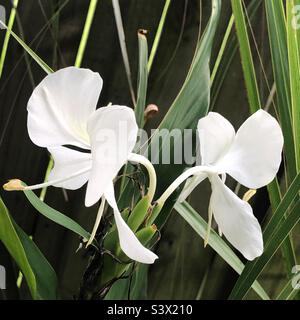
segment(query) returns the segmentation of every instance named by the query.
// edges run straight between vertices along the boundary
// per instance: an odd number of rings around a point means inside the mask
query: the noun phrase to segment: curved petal
[[[53,157],[54,161],[54,166],[49,176],[49,181],[61,179],[65,178],[85,169],[91,167],[92,164],[91,159],[91,154],[77,151],[64,147],[58,147],[54,148],[47,148]],[[53,186],[73,190],[77,189],[84,185],[89,179],[90,172],[88,172],[60,183],[53,184]]]
[[[75,145],[84,148],[89,148],[89,142],[86,127],[89,116],[95,111],[97,103],[102,87],[103,82],[99,74],[86,69],[81,69],[74,67],[68,67],[46,76],[33,92],[29,100],[27,108],[28,112],[28,120],[27,125],[30,138],[36,145],[44,147],[50,147],[69,144]]]
[[[219,114],[214,112],[210,112],[207,116],[199,120],[198,125],[198,133],[200,141],[201,165],[210,165],[214,164],[227,152],[231,145],[234,139],[235,131],[233,127],[228,120]]]
[[[192,177],[187,180],[180,195],[179,194],[178,200],[180,203],[186,200],[186,199],[201,182],[207,178],[207,174],[200,174]]]
[[[257,189],[270,183],[275,177],[280,165],[283,145],[283,138],[282,131],[276,119],[263,110],[259,110],[247,119],[237,132],[236,137],[229,152],[217,166],[220,167],[240,183],[251,189]]]
[[[104,192],[110,182],[111,183],[121,168],[126,162],[130,153],[133,149],[137,138],[138,127],[136,123],[135,116],[133,110],[124,106],[110,106],[98,109],[90,118],[88,122],[88,132],[90,137],[92,154],[92,169],[89,181],[85,200],[86,206],[90,206],[96,203]]]
[[[151,264],[158,258],[155,254],[148,249],[143,246],[132,231],[125,222],[122,217],[117,206],[114,193],[114,188],[112,183],[110,183],[104,195],[106,199],[109,204],[113,209],[121,248],[126,255],[131,259],[140,262],[140,263]]]
[[[263,253],[263,241],[261,228],[253,213],[251,206],[246,202],[242,200],[223,183],[217,175],[213,175],[210,177],[212,189],[212,193],[210,201],[211,208],[215,219],[220,229],[229,242],[238,250],[243,254],[246,259],[252,260],[259,256]]]

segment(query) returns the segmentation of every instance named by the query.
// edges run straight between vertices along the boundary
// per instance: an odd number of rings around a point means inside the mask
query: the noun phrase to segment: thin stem
[[[165,22],[167,13],[171,2],[171,0],[166,0],[160,20],[157,31],[155,37],[152,47],[148,62],[147,69],[148,67],[148,72],[150,73],[153,62],[157,51],[161,36]]]
[[[91,0],[90,3],[84,27],[79,46],[75,62],[75,66],[80,68],[82,61],[85,51],[89,35],[95,12],[97,6],[98,0]]]
[[[1,54],[0,61],[0,79],[2,74],[3,71],[4,63],[6,56],[8,45],[11,33],[10,31],[12,28],[15,20],[17,7],[19,2],[18,0],[14,0],[13,3],[13,7],[12,7],[8,23],[7,30],[5,36]]]
[[[113,9],[117,28],[120,46],[126,73],[130,92],[134,108],[136,107],[136,99],[135,95],[131,78],[131,73],[128,55],[126,46],[126,42],[124,30],[121,13],[120,7],[119,0],[112,0]]]
[[[87,248],[92,243],[94,239],[98,228],[101,221],[102,216],[104,211],[105,205],[105,198],[103,195],[101,199],[101,204],[100,204],[96,219],[91,235],[86,245]]]
[[[45,182],[48,180],[49,176],[54,164],[54,161],[52,156],[50,156],[50,158],[46,171],[44,179],[44,183]],[[42,202],[43,200],[44,202],[45,198],[47,191],[47,187],[44,187],[41,191],[40,195],[39,197]]]
[[[220,174],[214,168],[205,166],[197,166],[187,170],[183,173],[170,185],[156,202],[160,207],[162,207],[166,201],[171,195],[180,185],[182,183],[187,179],[192,176],[195,175],[202,173],[206,173],[207,175],[214,174]]]
[[[217,73],[219,69],[220,64],[222,60],[223,56],[224,53],[228,43],[229,37],[233,28],[234,20],[234,16],[232,15],[229,21],[224,37],[215,63],[211,76],[211,85],[212,85],[215,79]]]
[[[156,189],[157,181],[156,173],[154,168],[151,162],[145,157],[144,156],[132,153],[129,156],[128,160],[134,162],[141,164],[146,168],[149,176],[149,180],[148,195],[150,202],[151,203],[154,197]]]

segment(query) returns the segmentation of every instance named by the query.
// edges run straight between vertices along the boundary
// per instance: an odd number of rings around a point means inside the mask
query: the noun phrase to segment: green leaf
[[[148,272],[149,266],[144,264],[137,264],[132,275],[130,269],[127,273],[126,278],[117,280],[113,285],[106,296],[104,300],[128,300],[126,299],[135,300],[143,300],[147,299],[147,288]]]
[[[219,19],[221,4],[221,0],[212,0],[212,7],[211,16],[205,31],[197,46],[193,61],[186,79],[178,95],[159,126],[159,129],[168,129],[168,130],[177,129],[182,130],[186,128],[195,129],[199,119],[206,115],[209,107],[210,99],[210,74],[209,63],[211,54],[211,50],[216,29]],[[158,194],[161,194],[172,181],[184,170],[187,164],[181,165],[157,165],[156,170],[159,178],[158,189]],[[159,130],[154,135],[151,141],[150,151],[152,146],[159,145],[159,150],[154,154],[150,154],[153,161],[161,156],[162,146],[167,143],[170,137],[169,135],[162,137]],[[156,222],[159,228],[165,223],[173,204],[171,199],[165,206],[164,209],[160,214]],[[173,147],[171,144],[170,153],[173,154]]]
[[[135,109],[136,104],[136,100],[135,95],[133,88],[132,81],[131,71],[128,54],[126,45],[126,41],[122,18],[120,7],[119,0],[112,0],[112,3],[114,14],[116,24],[118,35],[121,51],[125,69],[128,83],[131,96],[133,105]]]
[[[147,87],[148,79],[148,71],[147,67],[148,59],[148,52],[147,39],[142,29],[138,32],[139,54],[139,64],[138,81],[137,102],[135,110],[136,119],[138,124],[139,128],[142,128],[144,124],[144,113],[146,102]]]
[[[260,95],[258,88],[254,65],[251,50],[243,8],[242,1],[240,0],[231,0],[233,13],[234,15],[237,34],[238,39],[240,47],[240,51],[243,71],[247,92],[251,112],[253,113],[261,108],[261,104]],[[283,253],[286,261],[287,270],[291,270],[292,266],[296,264],[296,260],[295,255],[293,248],[292,240],[288,237],[284,242],[282,248]],[[281,197],[278,182],[276,177],[268,187],[269,196],[271,203],[271,207],[275,210],[279,204]]]
[[[293,23],[294,16],[293,11],[294,7],[300,4],[300,0],[286,0],[287,24],[287,39],[288,49],[289,69],[290,79],[291,93],[292,115],[292,120],[295,145],[296,162],[297,168],[298,173],[300,170],[300,98],[299,100],[300,92],[300,72],[299,41],[300,32],[298,28],[294,28]]]
[[[0,20],[0,24],[1,24],[6,28],[9,33],[26,51],[39,65],[47,74],[53,73],[53,70],[36,54],[24,41],[11,30],[3,23]]]
[[[231,0],[232,9],[235,21],[236,30],[240,48],[241,59],[242,63],[243,70],[248,96],[250,107],[251,112],[253,113],[261,108],[261,104],[259,95],[257,82],[255,73],[255,69],[253,61],[247,29],[243,8],[241,0]]]
[[[236,33],[232,32],[232,28],[234,20],[233,14],[229,21],[227,29],[217,58],[214,67],[211,78],[211,109],[213,109],[218,99],[220,90],[225,79],[231,64],[234,60],[238,49],[238,43]],[[251,22],[260,6],[263,0],[252,0],[247,7],[247,13]],[[229,37],[230,32],[231,36]]]
[[[84,239],[89,239],[90,235],[86,230],[82,228],[79,224],[67,216],[49,206],[45,203],[39,199],[39,198],[33,191],[29,190],[25,190],[24,193],[29,201],[37,211],[43,215],[47,218],[60,225],[72,231],[80,236]]]
[[[241,274],[244,268],[244,264],[240,260],[233,251],[219,235],[213,230],[211,231],[208,244],[232,267],[238,274]],[[176,203],[174,208],[183,218],[201,237],[203,239],[205,238],[207,231],[207,224],[203,218],[186,202],[180,203]],[[257,281],[252,284],[252,288],[263,300],[268,300],[270,299],[267,294]]]
[[[264,230],[264,237],[265,241],[270,241],[271,236],[272,236],[284,218],[290,206],[296,198],[297,196],[298,198],[298,194],[300,187],[300,175],[299,173],[290,186],[270,220]]]
[[[280,293],[276,298],[276,300],[290,300],[294,299],[297,294],[299,294],[299,289],[298,289],[294,286],[293,285],[293,279],[290,279],[286,284]]]
[[[13,257],[20,269],[24,275],[33,299],[43,299],[52,300],[57,298],[57,280],[56,275],[53,269],[46,259],[35,244],[13,220],[10,216],[6,207],[1,198],[0,199],[0,239],[3,243],[12,257]]]
[[[273,71],[276,87],[277,97],[278,103],[276,103],[283,132],[285,143],[285,151],[288,179],[290,182],[296,175],[296,161],[294,145],[294,140],[292,124],[291,106],[290,85],[288,58],[287,37],[286,21],[284,13],[283,2],[281,1],[265,1],[266,12],[268,25],[268,30],[271,52]]]
[[[130,215],[127,222],[128,225],[133,232],[136,232],[141,225],[144,221],[147,216],[147,211],[151,204],[149,199],[148,195],[146,195],[138,202],[133,210]]]
[[[14,24],[17,8],[19,0],[14,0],[12,4],[13,4],[13,6],[11,10],[9,19],[7,29],[4,40],[0,58],[0,79],[2,75],[2,74],[8,46],[10,37],[10,31],[8,30],[11,30]]]
[[[256,280],[267,264],[293,229],[296,224],[300,219],[299,211],[300,209],[300,201],[299,199],[293,207],[294,200],[298,197],[298,193],[300,188],[300,173],[294,180],[281,202],[265,229],[263,233],[265,246],[264,249],[264,254],[254,261],[247,263],[243,272],[236,283],[231,293],[230,298],[233,299],[240,299],[244,297],[255,280]],[[292,206],[291,212],[289,213],[290,206]]]

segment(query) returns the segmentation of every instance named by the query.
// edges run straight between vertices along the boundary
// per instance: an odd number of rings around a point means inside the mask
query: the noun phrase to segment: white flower
[[[251,189],[258,189],[270,183],[275,177],[280,165],[283,145],[283,137],[281,129],[276,119],[263,110],[259,110],[247,119],[236,133],[232,125],[220,114],[211,112],[205,117],[199,120],[198,127],[198,132],[200,143],[201,166],[197,166],[186,171],[178,180],[177,186],[188,177],[193,176],[187,182],[178,201],[183,201],[193,190],[198,184],[206,178],[210,180],[212,191],[209,208],[220,230],[232,245],[242,253],[249,261],[263,254],[263,241],[261,228],[249,204],[241,199],[224,184],[227,173],[241,184]],[[162,196],[162,202],[166,200],[167,194]],[[176,182],[172,188],[176,187]]]
[[[73,67],[67,67],[47,76],[35,89],[28,103],[28,130],[30,138],[36,145],[48,148],[54,159],[54,167],[50,174],[49,180],[51,185],[68,189],[78,189],[88,181],[85,202],[86,206],[90,206],[96,203],[101,197],[105,198],[113,209],[122,250],[132,259],[144,263],[153,263],[157,256],[142,245],[124,221],[118,209],[114,195],[113,180],[123,165],[132,157],[134,162],[140,156],[131,154],[137,139],[138,128],[136,122],[134,112],[129,107],[114,105],[96,109],[97,102],[101,91],[103,82],[99,74],[86,69],[81,69]],[[70,145],[89,150],[90,152],[81,152],[64,146]]]

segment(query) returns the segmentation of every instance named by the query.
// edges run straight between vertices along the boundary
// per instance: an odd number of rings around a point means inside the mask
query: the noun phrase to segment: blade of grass
[[[232,32],[233,26],[234,18],[235,17],[231,16],[224,36],[219,54],[216,60],[212,75],[213,75],[211,83],[211,105],[210,109],[212,110],[216,103],[223,83],[225,79],[230,66],[235,56],[238,49],[238,44],[237,40],[236,33]],[[249,4],[247,8],[248,15],[251,21],[260,7],[263,0],[252,0]],[[226,38],[227,34],[231,32],[231,34],[228,40]]]
[[[247,263],[243,272],[236,283],[231,293],[230,298],[233,299],[240,299],[244,297],[249,289],[253,281],[257,279],[259,275],[282,243],[289,234],[295,225],[300,219],[299,212],[300,201],[298,200],[297,204],[287,216],[289,209],[297,197],[300,187],[300,175],[299,173],[290,186],[276,210],[265,228],[263,233],[265,248],[263,255],[254,261]]]
[[[132,79],[130,66],[126,45],[126,40],[125,36],[120,7],[119,0],[112,0],[113,9],[117,28],[120,46],[123,60],[125,68],[127,79],[132,100],[134,108],[136,107],[136,100],[132,82]]]
[[[216,60],[214,66],[211,76],[211,86],[214,82],[215,78],[220,66],[222,60],[224,56],[225,51],[227,47],[230,35],[232,31],[234,23],[234,16],[232,15],[229,21],[224,37]]]
[[[261,105],[255,71],[250,45],[247,29],[246,22],[244,14],[241,0],[231,0],[232,9],[233,13],[240,50],[243,72],[248,95],[248,98],[251,112],[253,113],[260,109]]]
[[[279,1],[264,1],[266,12],[272,62],[274,78],[276,86],[278,104],[276,104],[284,136],[285,144],[285,152],[287,171],[287,181],[291,182],[296,175],[296,161],[294,143],[294,137],[292,125],[290,87],[289,70],[288,59],[287,36],[286,22],[283,5],[283,2]]]
[[[223,260],[227,263],[239,274],[241,274],[244,268],[244,264],[240,260],[233,251],[219,235],[213,230],[211,230],[210,237],[208,243],[218,254]],[[175,209],[183,218],[197,233],[202,239],[205,239],[207,232],[207,224],[203,218],[186,202],[181,203],[176,203]],[[252,288],[262,299],[267,300],[270,299],[267,294],[257,281],[252,284]]]
[[[267,242],[265,246],[264,253],[256,261],[248,263],[245,268],[245,273],[238,279],[243,279],[239,283],[240,286],[235,287],[231,293],[229,299],[234,300],[240,300],[246,295],[252,284],[256,280],[267,264],[276,252],[284,240],[293,229],[300,220],[299,212],[300,208],[300,200],[298,200],[295,205],[291,212],[287,217],[280,225],[277,231],[274,233],[269,242]],[[251,266],[251,272],[248,271]]]
[[[0,197],[0,238],[10,254],[14,259],[24,275],[33,299],[57,299],[57,279],[54,270],[34,243],[14,221],[9,214],[8,210]]]
[[[298,289],[294,286],[293,281],[295,280],[291,279],[286,283],[286,284],[282,290],[276,298],[276,300],[293,300],[299,293],[299,287]]]
[[[2,22],[0,20],[0,24],[7,29],[7,33],[8,31],[14,38],[27,52],[39,65],[48,75],[54,71],[35,53],[18,35],[17,35],[11,30]]]
[[[167,14],[171,1],[172,0],[166,0],[160,20],[156,33],[153,44],[151,50],[148,63],[148,72],[150,73],[153,63],[159,44],[161,37]]]
[[[93,22],[96,8],[97,6],[98,0],[91,0],[89,6],[88,12],[86,18],[86,19],[79,46],[75,62],[75,67],[79,67],[81,66],[87,43],[90,32],[91,26]]]
[[[299,46],[298,39],[299,41],[300,31],[296,28],[294,28],[293,21],[294,18],[293,9],[295,6],[300,4],[300,0],[286,0],[287,26],[287,40],[288,48],[289,70],[290,79],[291,95],[291,103],[292,115],[293,131],[295,144],[296,164],[298,173],[300,170],[300,98],[300,69]]]
[[[38,196],[36,196],[34,192],[30,190],[25,190],[24,193],[27,198],[34,208],[43,215],[47,218],[64,227],[72,231],[80,236],[84,239],[88,240],[90,236],[91,235],[76,222],[67,216],[54,209],[46,204],[42,201],[40,200]]]
[[[16,15],[17,8],[19,1],[20,0],[13,0],[12,5],[13,6],[11,10],[9,19],[8,24],[8,29],[6,32],[2,49],[0,59],[0,78],[1,78],[3,70],[5,60],[7,52],[8,44],[9,44],[10,34],[9,30],[12,30],[14,23]]]
[[[25,61],[27,68],[27,72],[30,80],[31,86],[32,84],[32,89],[36,88],[35,87],[35,83],[31,67],[31,63],[30,58],[27,52],[25,51],[24,50],[25,57]],[[20,37],[26,44],[24,31],[21,20],[18,13],[16,15],[16,21],[19,33],[20,35]]]
[[[258,88],[254,64],[252,56],[245,17],[243,9],[242,0],[231,0],[233,15],[234,15],[236,31],[239,44],[243,71],[247,92],[250,107],[250,111],[253,113],[261,108],[260,94]],[[287,273],[290,274],[291,267],[297,263],[296,262],[295,254],[291,237],[288,237],[284,242],[282,248],[286,263]],[[275,210],[280,202],[281,196],[277,177],[268,187],[269,196],[272,209]]]

